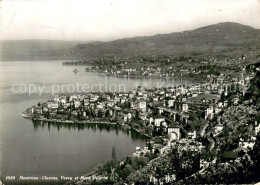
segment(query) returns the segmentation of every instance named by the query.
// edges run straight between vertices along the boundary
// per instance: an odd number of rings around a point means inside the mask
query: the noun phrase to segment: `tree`
[[[149,140],[148,146],[148,148],[151,152],[152,150],[152,145],[150,141]]]
[[[169,103],[167,99],[165,102],[166,107],[170,106],[169,105]]]
[[[156,148],[154,152],[155,155],[158,155],[160,153],[159,149]]]
[[[127,164],[131,165],[132,164],[132,160],[131,157],[127,156],[125,162],[126,166]]]
[[[122,171],[122,178],[125,180],[133,171],[134,173],[134,170],[128,163]]]
[[[77,119],[79,120],[81,117],[82,116],[80,110],[77,114]]]
[[[101,118],[103,117],[103,114],[101,110],[99,108],[98,113],[98,117]]]
[[[139,120],[140,114],[138,110],[136,110],[135,118],[138,120]]]
[[[225,95],[223,91],[221,94],[220,101],[223,102],[225,101]]]
[[[74,102],[71,108],[73,109],[71,110],[75,110],[75,105]]]
[[[116,161],[117,159],[117,157],[115,147],[113,147],[112,150],[112,159]]]
[[[149,179],[146,174],[141,173],[139,170],[136,171],[130,174],[127,178],[128,181],[130,182],[134,182],[136,184],[148,184],[146,183],[150,180]]]
[[[108,119],[109,116],[109,110],[106,110],[105,115]]]

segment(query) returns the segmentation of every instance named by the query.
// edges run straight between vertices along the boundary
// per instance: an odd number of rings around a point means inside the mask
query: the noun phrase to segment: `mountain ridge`
[[[23,48],[14,45],[15,51],[7,47],[1,43],[3,56],[27,55],[34,56],[55,57],[90,58],[117,56],[148,55],[196,55],[231,55],[235,53],[248,52],[257,52],[260,48],[260,29],[256,29],[250,26],[232,22],[223,22],[215,24],[209,25],[195,29],[179,32],[175,32],[164,34],[158,34],[151,36],[142,36],[123,38],[105,42],[99,41],[83,42],[85,41],[56,41],[56,44],[50,44],[38,46],[30,45],[33,49],[33,53],[28,53],[28,47]],[[57,44],[57,42],[63,42],[67,44]],[[9,41],[10,44],[13,41]]]
[[[255,28],[237,23],[229,22],[224,22],[186,31],[180,32],[175,32],[167,34],[157,34],[153,36],[140,36],[136,37],[119,39],[107,42],[98,42],[79,45],[72,49],[72,53],[77,56],[81,56],[86,57],[90,56],[94,57],[101,56],[111,56],[115,55],[122,56],[139,54],[140,55],[154,54],[175,55],[181,55],[186,53],[195,54],[206,52],[213,52],[219,53],[224,51],[225,53],[233,49],[237,49],[246,51],[255,50],[260,46],[256,43],[260,43],[260,30]]]

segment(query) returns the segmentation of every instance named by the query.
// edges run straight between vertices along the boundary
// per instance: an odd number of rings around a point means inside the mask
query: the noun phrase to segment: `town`
[[[75,61],[69,62],[64,62],[63,65],[76,66],[89,66],[84,70],[87,72],[94,72],[102,76],[108,76],[128,78],[144,77],[149,78],[173,78],[175,77],[190,78],[198,82],[205,81],[215,78],[220,75],[220,71],[224,71],[228,78],[235,78],[242,69],[242,66],[246,65],[252,58],[247,58],[243,55],[236,57],[227,57],[223,58],[215,57],[205,57],[203,58],[187,56],[179,56],[179,57],[159,55],[154,55],[152,56],[146,56],[124,57],[109,57],[92,60]],[[79,72],[76,69],[75,72]]]
[[[153,88],[147,89],[140,86],[129,92],[95,92],[83,94],[67,95],[61,94],[57,95],[52,99],[29,108],[22,115],[34,121],[63,123],[70,124],[107,124],[132,129],[147,137],[146,147],[136,147],[136,152],[122,161],[116,159],[116,152],[113,148],[111,160],[97,168],[88,178],[74,183],[81,184],[92,182],[120,183],[125,182],[130,184],[136,182],[144,183],[149,182],[156,184],[187,183],[207,175],[213,177],[221,173],[216,169],[218,164],[225,171],[242,165],[246,161],[247,165],[251,164],[253,159],[248,154],[254,149],[260,129],[258,99],[252,98],[252,80],[259,78],[259,64],[254,65],[244,65],[236,77],[225,72],[213,75],[207,75],[203,83],[199,83],[161,88]],[[237,181],[229,179],[231,183]],[[148,68],[144,71],[153,70]],[[219,182],[224,182],[219,178]]]

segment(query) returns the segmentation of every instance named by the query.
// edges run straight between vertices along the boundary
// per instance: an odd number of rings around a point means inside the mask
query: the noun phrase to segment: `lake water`
[[[77,67],[80,71],[76,74],[73,72],[76,66],[63,66],[61,61],[1,61],[0,65],[0,115],[1,127],[0,131],[1,137],[1,176],[5,178],[6,175],[40,176],[47,175],[72,175],[70,176],[82,175],[89,171],[99,164],[111,158],[112,147],[115,147],[118,158],[122,158],[132,154],[137,146],[145,146],[145,139],[136,133],[113,127],[98,127],[94,125],[83,128],[75,126],[59,125],[36,123],[21,117],[21,113],[27,108],[40,102],[44,102],[48,99],[52,98],[54,92],[72,93],[76,91],[80,92],[83,90],[86,92],[92,91],[107,90],[127,91],[132,90],[138,85],[144,85],[148,87],[152,87],[160,85],[164,86],[168,85],[185,84],[189,82],[183,80],[169,79],[145,79],[133,78],[135,79],[100,76],[94,73],[85,72],[83,66]],[[76,89],[77,84],[82,88]]]

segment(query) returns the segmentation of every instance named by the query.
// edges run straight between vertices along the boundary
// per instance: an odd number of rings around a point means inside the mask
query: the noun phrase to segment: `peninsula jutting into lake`
[[[241,67],[241,76],[237,78],[231,78],[225,74],[208,77],[207,82],[196,84],[147,89],[140,86],[129,92],[98,92],[70,95],[59,94],[52,99],[34,106],[26,110],[22,115],[27,118],[38,121],[68,124],[97,124],[118,125],[135,130],[149,138],[144,148],[136,147],[136,152],[132,155],[123,160],[118,160],[113,149],[112,159],[106,163],[99,166],[85,177],[77,181],[72,181],[78,184],[82,184],[94,182],[107,183],[122,183],[126,181],[130,183],[137,182],[141,183],[150,182],[155,184],[159,182],[180,184],[185,183],[206,181],[210,183],[211,179],[205,180],[205,175],[215,177],[235,174],[242,170],[247,169],[246,175],[253,175],[258,171],[254,171],[258,163],[256,159],[259,154],[254,153],[259,145],[259,133],[260,129],[259,118],[259,95],[260,91],[259,80],[259,64],[250,64]],[[229,182],[235,182],[242,177],[233,175]],[[219,168],[226,169],[219,172]]]

